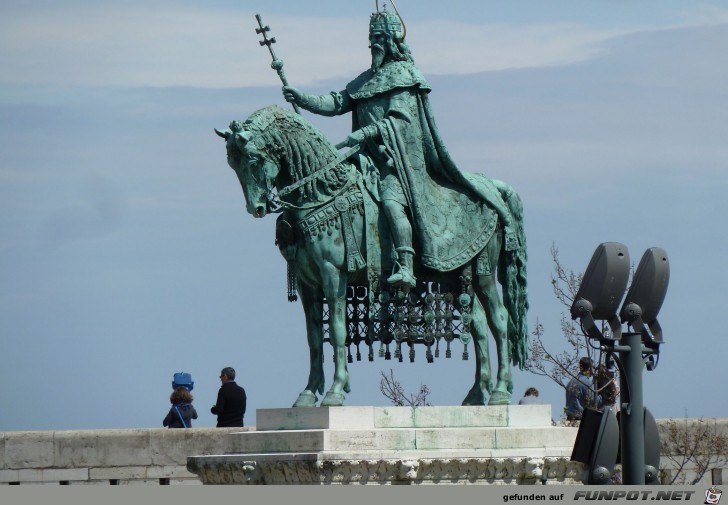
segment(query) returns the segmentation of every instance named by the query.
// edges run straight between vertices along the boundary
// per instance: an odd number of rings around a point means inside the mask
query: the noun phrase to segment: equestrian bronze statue
[[[462,343],[466,360],[468,343],[473,343],[476,366],[474,383],[462,405],[510,404],[512,388],[510,364],[523,368],[527,355],[527,317],[526,248],[521,200],[511,187],[500,181],[461,171],[450,156],[440,136],[428,98],[431,87],[416,66],[405,40],[406,31],[399,14],[385,10],[374,13],[370,20],[371,67],[338,92],[314,97],[288,85],[282,74],[282,62],[270,51],[283,82],[284,99],[312,113],[328,116],[352,113],[352,133],[336,146],[301,115],[270,105],[216,133],[226,140],[228,162],[242,185],[248,212],[258,218],[277,212],[276,243],[288,263],[290,298],[299,294],[305,313],[310,356],[309,380],[293,406],[316,406],[318,393],[324,395],[323,346],[328,340],[334,348],[334,378],[320,404],[324,406],[342,405],[350,384],[347,362],[352,362],[352,347],[360,359],[360,345],[368,346],[368,358],[373,361],[375,345],[386,359],[393,353],[401,361],[406,351],[413,361],[416,347],[423,345],[428,363],[444,348],[448,358],[455,343]],[[491,375],[487,332],[493,333],[497,355],[497,372]],[[269,48],[271,43],[261,22],[260,32]]]

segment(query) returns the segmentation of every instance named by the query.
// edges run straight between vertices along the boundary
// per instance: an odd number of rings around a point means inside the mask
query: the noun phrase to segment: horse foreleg
[[[347,281],[346,274],[331,264],[326,270],[323,277],[324,293],[327,299],[329,311],[329,332],[330,340],[334,349],[334,376],[332,385],[322,401],[320,406],[342,406],[344,401],[344,392],[349,392],[349,377],[347,367],[347,360],[345,344],[346,338],[346,289]]]
[[[484,310],[477,298],[473,301],[472,322],[472,329],[476,363],[475,374],[475,381],[473,386],[464,400],[461,405],[485,405],[485,401],[484,388],[489,394],[492,392],[491,375],[488,342],[487,321]]]
[[[488,403],[490,405],[499,405],[510,404],[511,399],[512,383],[510,368],[510,359],[507,333],[508,329],[508,313],[500,298],[495,279],[495,275],[478,275],[476,281],[477,287],[476,292],[486,314],[489,327],[495,339],[497,353],[498,369],[496,377],[497,381]]]
[[[316,391],[323,395],[325,379],[323,368],[323,309],[322,294],[317,290],[303,283],[299,283],[299,292],[306,319],[307,336],[310,356],[310,369],[308,381],[305,389],[300,394],[293,407],[315,407],[317,399]]]

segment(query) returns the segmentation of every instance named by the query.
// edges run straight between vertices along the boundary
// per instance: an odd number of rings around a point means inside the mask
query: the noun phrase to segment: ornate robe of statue
[[[421,253],[420,261],[423,266],[440,271],[449,271],[462,265],[482,250],[496,225],[495,211],[506,225],[507,249],[513,249],[516,245],[507,242],[516,240],[507,225],[512,219],[495,182],[483,176],[461,172],[452,160],[439,135],[427,96],[431,89],[421,72],[410,61],[389,61],[376,71],[368,70],[348,84],[345,90],[331,93],[335,106],[330,115],[352,112],[352,127],[354,134],[365,139],[359,162],[369,190],[378,198],[395,200],[409,207],[413,226]]]

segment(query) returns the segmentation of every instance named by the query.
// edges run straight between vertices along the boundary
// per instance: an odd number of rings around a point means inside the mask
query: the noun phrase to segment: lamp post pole
[[[621,345],[614,349],[619,351],[621,362],[623,363],[622,382],[628,386],[622,390],[621,395],[620,429],[621,433],[620,440],[623,481],[625,485],[645,485],[645,445],[642,370],[642,360],[643,352],[642,337],[641,333],[627,332],[622,334]]]

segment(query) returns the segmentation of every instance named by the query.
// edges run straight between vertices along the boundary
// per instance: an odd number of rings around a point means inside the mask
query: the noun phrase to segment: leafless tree
[[[543,324],[537,320],[536,325],[531,334],[532,338],[529,342],[529,356],[526,367],[531,372],[551,379],[565,389],[570,379],[576,376],[579,358],[590,354],[591,349],[587,344],[577,324],[562,312],[561,317],[561,332],[567,345],[565,350],[558,352],[551,352],[544,343],[544,338],[546,334]],[[554,269],[551,275],[551,283],[553,292],[558,301],[569,310],[577,294],[583,275],[566,269],[562,264],[559,258],[559,252],[554,244],[550,249]]]
[[[425,406],[431,406],[427,399],[430,393],[430,391],[427,385],[421,384],[419,391],[416,395],[411,394],[407,395],[404,390],[400,382],[396,380],[392,369],[387,374],[381,370],[380,389],[381,393],[387,398],[396,406],[408,406],[412,407]]]
[[[706,473],[715,468],[721,468],[728,464],[728,436],[718,430],[716,420],[707,420],[703,418],[690,420],[686,416],[684,420],[668,419],[662,427],[660,440],[661,454],[664,462],[672,462],[671,468],[661,467],[661,479],[663,484],[694,485],[698,483]]]
[[[603,362],[605,357],[598,349],[590,345],[579,324],[566,315],[573,303],[584,275],[564,267],[560,260],[558,248],[553,244],[550,249],[553,265],[553,271],[551,275],[551,283],[554,296],[566,309],[561,315],[560,321],[561,337],[556,345],[565,343],[564,348],[557,352],[551,351],[544,343],[546,331],[542,323],[537,320],[529,341],[529,355],[526,365],[526,369],[535,374],[549,378],[566,390],[569,381],[577,376],[579,359],[586,356],[590,358],[595,365]],[[602,392],[596,391],[595,397]],[[608,330],[603,326],[603,332]]]

